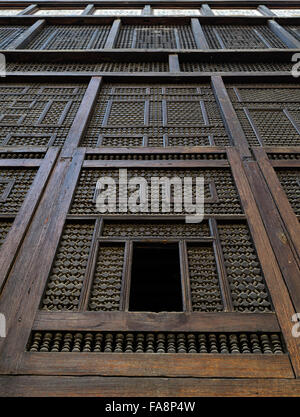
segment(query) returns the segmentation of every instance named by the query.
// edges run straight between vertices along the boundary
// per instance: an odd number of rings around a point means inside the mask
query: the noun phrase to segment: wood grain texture
[[[101,354],[85,353],[37,353],[27,352],[22,355],[21,363],[18,370],[18,374],[45,375],[84,375],[119,376],[141,376],[154,377],[158,376],[177,377],[181,376],[189,377],[193,376],[207,378],[211,377],[228,378],[294,378],[294,376],[288,355],[284,354],[278,355],[271,355],[237,354],[233,355],[211,354],[143,354],[105,353]]]
[[[266,232],[248,181],[238,152],[234,149],[228,147],[228,157],[231,163],[232,172],[236,183],[244,210],[247,217],[250,230],[262,268],[264,272],[265,279],[272,299],[279,323],[286,342],[296,376],[300,377],[300,340],[292,336],[291,328],[292,322],[292,317],[295,311],[286,286]]]
[[[213,379],[201,378],[178,378],[116,377],[109,377],[89,376],[85,377],[59,376],[1,376],[0,381],[0,396],[5,397],[99,397],[182,397],[288,397],[300,397],[300,380],[286,379],[227,379],[217,378]]]
[[[139,331],[187,331],[242,332],[277,332],[279,329],[275,313],[254,314],[256,313],[201,313],[197,312],[189,313],[157,313],[123,312],[119,311],[113,312],[83,312],[79,313],[73,312],[53,312],[39,311],[36,316],[33,328],[35,330],[54,330],[103,331],[130,331],[134,330]]]

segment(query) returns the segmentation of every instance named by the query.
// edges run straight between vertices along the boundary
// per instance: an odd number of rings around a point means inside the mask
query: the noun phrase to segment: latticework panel
[[[192,307],[192,311],[215,312],[223,310],[223,306],[218,277],[213,247],[210,245],[201,245],[188,245],[187,249],[189,270],[190,283]]]
[[[99,248],[91,292],[89,302],[89,310],[96,311],[110,311],[119,310],[120,306],[120,296],[122,281],[122,277],[124,262],[124,252],[125,250],[124,245],[110,244],[109,245],[101,246]]]
[[[37,171],[36,169],[6,168],[0,168],[0,214],[16,214],[19,210],[33,181]]]
[[[122,152],[118,153],[96,153],[96,150],[89,150],[90,153],[87,153],[85,157],[86,160],[110,160],[108,161],[117,160],[130,160],[149,161],[168,160],[172,161],[179,160],[177,161],[206,160],[226,160],[227,156],[226,152],[222,152],[198,153],[182,153],[178,152],[174,153],[169,153],[167,149],[165,153],[137,153],[139,152],[129,153]]]
[[[61,145],[63,144],[74,119],[84,94],[86,86],[82,84],[52,84],[41,83],[37,84],[31,83],[6,83],[0,85],[0,125],[1,129],[0,136],[0,146],[34,145],[38,146],[55,145]]]
[[[262,15],[258,10],[254,9],[212,9],[212,10],[215,15],[234,16],[260,16]]]
[[[274,34],[267,26],[259,25],[203,25],[203,29],[209,45],[213,49],[255,49],[278,48],[286,48],[285,44],[278,38]]]
[[[285,25],[284,28],[295,38],[299,41],[300,41],[300,26],[298,25]]]
[[[158,9],[154,8],[153,11],[153,15],[158,16],[197,16],[201,15],[200,10],[196,9]]]
[[[200,62],[181,62],[180,66],[182,71],[187,72],[211,72],[215,71],[222,72],[266,72],[287,71],[291,71],[292,67],[292,63],[286,62],[244,62],[240,61],[220,62],[209,62],[202,61]]]
[[[285,191],[289,201],[296,215],[300,216],[300,169],[278,169],[276,171],[282,186]]]
[[[285,353],[285,349],[279,333],[178,333],[170,332],[166,333],[124,332],[47,332],[33,332],[28,343],[27,350],[31,352],[68,352],[123,353],[169,353],[230,354],[281,354]]]
[[[141,146],[180,146],[215,145],[220,146],[229,145],[229,140],[210,84],[179,85],[175,86],[163,85],[115,85],[111,84],[103,87],[97,100],[85,137],[82,142],[82,146],[136,146],[137,142]]]
[[[43,298],[41,308],[47,310],[55,311],[68,310],[77,310],[86,269],[94,228],[94,223],[84,223],[68,222],[65,227],[56,255]]]
[[[300,91],[297,85],[271,84],[269,85],[241,85],[228,88],[229,94],[248,141],[251,146],[297,146],[300,142],[300,121],[299,117]]]
[[[93,15],[98,15],[117,16],[137,16],[142,14],[142,9],[95,9],[95,12],[94,10]]]
[[[181,237],[179,238],[188,237],[210,237],[210,231],[207,222],[203,222],[195,224],[191,223],[182,223],[171,221],[136,221],[107,221],[104,222],[102,236],[105,237],[134,238],[143,237],[147,238],[152,237],[170,238]]]
[[[259,261],[251,237],[249,230],[246,224],[242,223],[220,223],[217,224],[223,251],[227,276],[230,286],[234,309],[243,312],[267,312],[272,310],[271,302],[266,288]]]
[[[1,26],[0,29],[0,49],[5,49],[18,37],[28,28],[27,26],[17,25],[11,26],[13,25]]]
[[[109,25],[83,25],[85,26],[73,25],[64,26],[58,25],[53,25],[45,28],[31,41],[27,47],[27,49],[40,50],[82,49],[102,49],[104,46],[109,33],[110,27]]]
[[[300,16],[300,9],[269,9],[278,16],[287,17],[296,17]]]
[[[94,64],[90,63],[86,63],[82,64],[78,63],[40,63],[36,62],[32,63],[21,62],[15,63],[7,63],[6,72],[15,72],[19,71],[26,72],[43,72],[47,71],[56,72],[164,72],[169,70],[168,62],[153,61],[155,62],[106,62]]]
[[[121,28],[116,44],[116,48],[130,48],[153,49],[196,49],[196,46],[192,32],[191,27],[187,25],[156,25],[138,26],[126,25]]]
[[[12,220],[7,219],[0,219],[0,248],[4,241],[6,236],[8,233],[10,229],[12,224]],[[1,187],[1,183],[0,185]]]
[[[69,15],[73,16],[76,15],[80,15],[83,13],[84,9],[61,9],[55,8],[57,9],[40,9],[35,12],[34,11],[34,15],[45,16],[62,16]]]
[[[128,181],[134,177],[142,177],[148,181],[150,187],[151,181],[151,177],[165,177],[171,179],[175,176],[183,181],[184,177],[192,177],[194,182],[197,177],[204,177],[205,185],[205,198],[207,201],[205,204],[205,214],[241,214],[242,210],[237,192],[230,170],[225,169],[156,169],[127,169]],[[97,180],[103,177],[112,177],[116,182],[117,196],[119,192],[118,178],[119,180],[119,171],[115,169],[101,170],[103,169],[83,169],[80,176],[70,213],[73,214],[97,214],[97,208],[94,200]],[[162,204],[164,200],[164,196],[162,192],[162,187],[160,187],[160,192],[159,201],[157,201],[157,213],[162,214],[179,214],[175,210],[174,204],[170,204],[169,211],[163,211]],[[117,203],[115,209],[109,213],[116,214],[121,213],[126,214],[130,214],[129,207],[127,212],[123,213],[122,202]],[[213,200],[210,190],[209,185],[212,181],[215,185],[217,198]],[[150,214],[150,207],[141,206],[141,211],[137,214]],[[193,198],[195,202],[195,186],[192,190]],[[181,214],[187,214],[183,206]]]

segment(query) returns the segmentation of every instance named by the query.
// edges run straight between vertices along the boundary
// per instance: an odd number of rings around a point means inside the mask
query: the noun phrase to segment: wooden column
[[[109,33],[108,37],[105,44],[105,49],[111,49],[115,46],[120,29],[121,25],[121,19],[115,19]]]
[[[62,157],[68,154],[77,147],[78,147],[87,127],[90,118],[99,92],[102,80],[102,77],[92,77],[89,84],[81,103],[75,118],[72,125],[70,129],[63,148]]]
[[[201,7],[201,14],[205,16],[214,16],[214,14],[210,6],[206,4],[203,4]]]
[[[273,33],[289,48],[293,49],[296,48],[296,49],[300,48],[300,42],[295,38],[285,29],[275,21],[273,20],[268,20],[268,26]]]
[[[244,132],[237,116],[229,97],[225,86],[221,77],[219,76],[212,76],[212,86],[218,105],[219,105],[223,121],[233,146],[236,146],[243,158],[244,157],[251,157],[251,152],[250,152],[248,143]]]
[[[169,71],[172,72],[180,72],[180,66],[178,56],[177,54],[170,54],[169,57]]]
[[[191,21],[191,26],[195,41],[198,50],[199,49],[209,49],[209,46],[198,18],[192,18]]]
[[[8,49],[25,49],[29,42],[45,27],[46,23],[47,22],[43,19],[36,22],[31,26],[23,33],[8,46]]]

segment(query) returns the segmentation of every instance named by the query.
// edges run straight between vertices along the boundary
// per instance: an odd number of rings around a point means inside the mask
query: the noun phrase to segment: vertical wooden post
[[[120,29],[121,25],[121,19],[115,19],[111,28],[107,39],[104,48],[107,49],[111,49],[115,46]]]
[[[31,26],[9,45],[7,49],[24,49],[33,38],[43,29],[47,22],[43,19],[37,21]]]
[[[94,11],[95,8],[93,4],[90,4],[86,6],[81,16],[92,15]]]
[[[177,54],[169,54],[169,71],[172,72],[180,72],[180,66],[178,56]]]
[[[191,21],[191,26],[195,41],[198,50],[199,49],[209,49],[209,46],[207,41],[203,30],[200,24],[199,19],[195,18],[192,18]]]
[[[220,109],[222,118],[229,136],[232,142],[232,145],[237,147],[242,157],[251,157],[251,153],[249,147],[246,137],[238,118],[228,95],[226,88],[221,77],[219,76],[212,76],[211,80],[212,82],[212,87],[218,104]]]
[[[214,15],[213,11],[209,5],[205,4],[204,3],[201,7],[201,14],[205,16],[214,16]]]
[[[295,38],[285,29],[275,21],[273,20],[268,20],[268,26],[271,31],[289,48],[294,49],[292,48],[299,49],[300,47],[300,42]]]

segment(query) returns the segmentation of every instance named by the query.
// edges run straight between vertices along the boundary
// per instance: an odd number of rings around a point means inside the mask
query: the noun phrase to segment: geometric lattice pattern
[[[245,85],[231,86],[228,89],[229,95],[245,133],[248,141],[251,146],[296,146],[300,144],[300,116],[299,112],[300,96],[300,90],[297,85],[280,84],[272,85],[249,84]]]
[[[0,87],[0,125],[1,129],[0,136],[0,146],[37,145],[35,146],[55,145],[55,146],[63,144],[76,114],[84,94],[86,85],[73,83],[72,84],[40,83],[2,83]]]
[[[152,146],[204,146],[215,145],[220,146],[229,145],[229,140],[220,115],[211,86],[207,84],[178,85],[156,84],[149,85],[139,84],[135,85],[117,84],[104,85],[100,93],[85,136],[82,142],[82,146],[137,146],[137,137],[141,137],[139,146],[147,145]],[[103,144],[102,138],[106,138]],[[116,144],[116,138],[120,138]]]
[[[125,250],[124,245],[116,245],[108,244],[110,245],[100,246],[97,258],[96,266],[90,298],[89,305],[89,309],[93,311],[110,311],[119,310],[120,306],[120,297],[124,259],[124,252]]]
[[[151,181],[151,177],[166,177],[170,179],[176,176],[182,179],[185,177],[195,178],[200,176],[204,176],[205,188],[205,198],[207,201],[205,204],[205,214],[242,214],[242,209],[240,205],[239,199],[232,176],[228,169],[159,169],[148,168],[150,169],[127,169],[128,182],[133,177],[140,176],[146,179],[150,187]],[[79,179],[70,213],[78,215],[83,214],[97,214],[95,199],[96,183],[102,177],[111,177],[117,182],[116,191],[118,196],[118,187],[119,169],[108,169],[104,170],[98,169],[83,169]],[[162,187],[160,187],[160,195],[159,200],[155,205],[157,208],[157,214],[163,215],[170,214],[175,215],[179,213],[174,210],[174,204],[170,203],[170,209],[163,212],[162,207],[163,198]],[[212,180],[216,189],[217,199],[212,200],[211,192],[209,184]],[[117,205],[115,209],[109,214],[132,214],[129,209],[122,212]],[[135,213],[136,215],[143,214],[150,214],[150,207],[148,211],[143,206],[140,212]],[[195,187],[192,187],[193,202],[195,200]],[[180,214],[185,214],[185,207]]]
[[[223,306],[218,277],[213,247],[211,246],[197,244],[199,245],[188,245],[187,249],[189,270],[191,294],[192,306],[192,311],[213,312],[223,311]]]
[[[281,184],[294,211],[296,215],[300,215],[300,169],[275,169]]]
[[[92,239],[94,228],[94,223],[75,223],[71,222],[66,224],[62,236],[54,261],[43,298],[41,309],[52,311],[73,310],[77,310],[86,269]]]
[[[234,309],[240,312],[265,312],[272,311],[272,307],[263,276],[258,258],[251,237],[249,230],[246,224],[242,223],[223,223],[219,222],[218,227],[224,258],[227,276],[230,286]]]
[[[203,25],[203,29],[210,48],[215,49],[255,49],[278,48],[286,48],[285,44],[278,38],[274,34],[268,27],[261,25],[218,25]]]
[[[10,26],[12,25],[7,25],[5,26],[1,26],[0,29],[0,49],[7,49],[7,46],[8,48],[10,43],[11,43],[19,36],[29,27],[25,26],[19,25]]]
[[[35,176],[37,170],[33,168],[28,169],[12,168],[0,168],[0,214],[17,214],[30,188]]]
[[[110,25],[86,25],[82,26],[78,25],[72,25],[64,26],[55,25],[44,28],[31,42],[26,49],[50,50],[71,49],[100,49],[104,47],[110,29]]]
[[[121,28],[116,44],[116,48],[126,48],[159,49],[163,48],[166,49],[196,49],[196,46],[192,32],[191,27],[187,25],[177,25],[172,26],[160,25],[134,26],[126,25]]]
[[[112,62],[92,63],[86,62],[81,64],[76,62],[70,63],[46,63],[32,62],[28,63],[24,62],[7,62],[7,72],[23,71],[36,72],[42,72],[46,71],[57,72],[125,72],[161,72],[168,71],[169,67],[167,61],[139,62]]]

